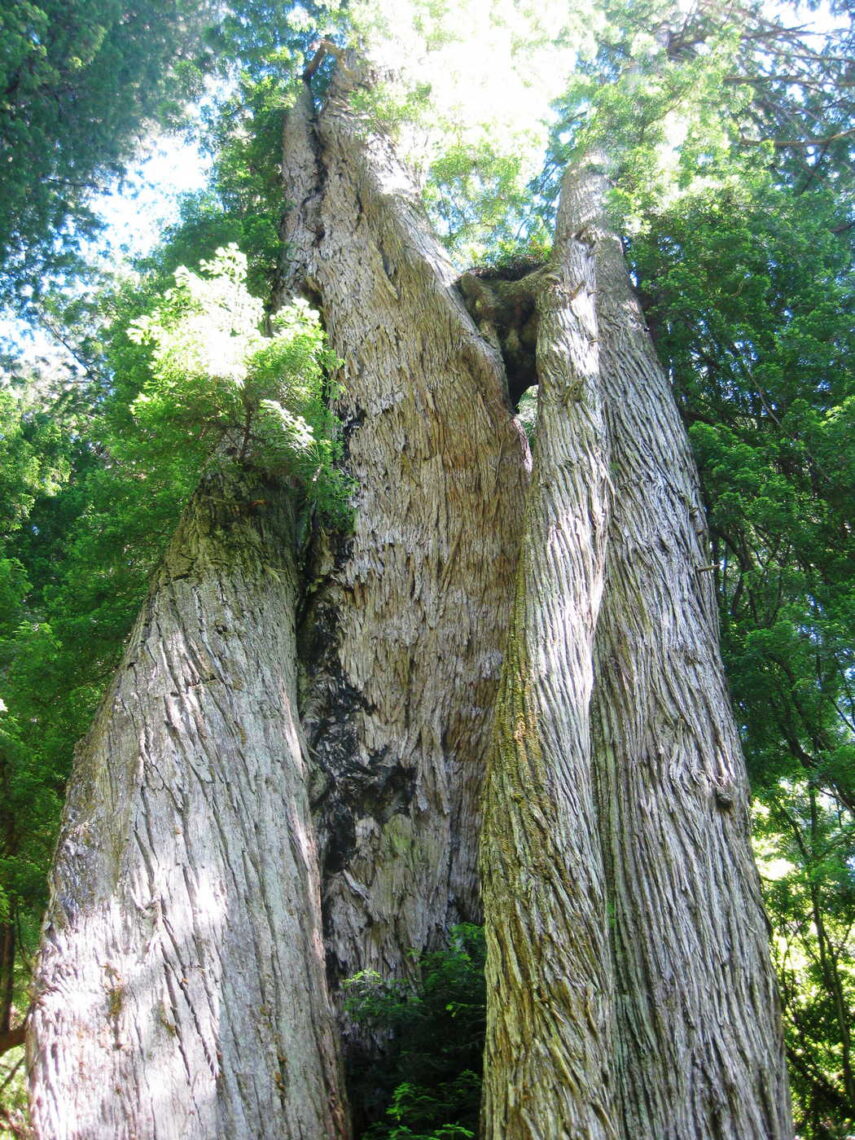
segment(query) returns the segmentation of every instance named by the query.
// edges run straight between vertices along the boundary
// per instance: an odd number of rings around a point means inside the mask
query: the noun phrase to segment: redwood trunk
[[[758,884],[748,841],[748,785],[724,685],[695,469],[666,378],[657,362],[627,278],[619,243],[603,222],[604,178],[587,166],[564,183],[554,263],[543,287],[538,365],[543,393],[512,640],[504,669],[482,849],[489,956],[486,1135],[507,1138],[597,1137],[736,1140],[792,1137],[781,1031]],[[556,354],[569,360],[564,371],[555,367]]]
[[[561,216],[554,264],[539,284],[538,359],[539,381],[536,463],[529,499],[514,617],[503,673],[488,783],[481,859],[487,938],[488,1029],[485,1062],[484,1135],[492,1140],[526,1136],[613,1137],[611,988],[605,880],[595,806],[590,717],[594,636],[602,593],[609,498],[608,458],[594,304],[597,279],[591,246],[573,235]]]
[[[455,273],[428,227],[415,192],[391,147],[351,105],[362,74],[341,65],[324,109],[316,116],[308,90],[290,116],[285,139],[286,196],[295,204],[285,232],[295,264],[292,276],[320,306],[332,347],[343,360],[340,411],[347,426],[348,469],[356,481],[354,534],[321,564],[317,591],[308,606],[302,657],[308,673],[304,720],[318,774],[316,811],[323,852],[325,925],[330,969],[337,979],[371,968],[390,978],[413,970],[412,951],[441,944],[451,923],[480,918],[476,868],[480,796],[493,705],[508,625],[529,459],[527,443],[507,400],[501,354],[479,335],[454,285]]]
[[[37,974],[30,1046],[35,1128],[44,1140],[211,1140],[213,1136],[317,1139],[346,1136],[332,1018],[325,990],[315,847],[308,807],[304,751],[295,715],[295,572],[293,507],[283,490],[237,474],[208,478],[186,512],[155,581],[113,685],[76,760],[53,874],[52,895]]]
[[[657,360],[616,240],[605,240],[599,261],[598,300],[603,394],[611,450],[613,492],[604,598],[597,630],[593,716],[600,822],[611,908],[619,1063],[618,1117],[627,1138],[645,1135],[670,1140],[704,1135],[723,1140],[788,1140],[793,1136],[779,1006],[757,873],[750,845],[749,788],[719,651],[718,625],[704,515],[694,462],[667,378]],[[587,207],[594,212],[605,188],[594,178]]]

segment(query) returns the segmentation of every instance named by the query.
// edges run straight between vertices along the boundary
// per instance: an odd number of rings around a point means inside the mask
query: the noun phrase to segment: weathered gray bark
[[[514,614],[496,716],[495,744],[486,790],[481,862],[487,938],[488,1037],[485,1061],[485,1136],[497,1139],[516,1136],[613,1136],[611,990],[605,884],[594,800],[590,721],[594,636],[602,592],[609,495],[608,461],[594,304],[596,281],[590,246],[570,232],[561,213],[553,270],[540,279],[538,338],[539,393],[536,455]]]
[[[629,282],[619,245],[613,238],[600,244],[597,311],[601,344],[602,376],[614,489],[603,604],[597,630],[593,716],[599,808],[611,909],[619,1051],[619,1115],[626,1138],[647,1135],[673,1140],[696,1135],[732,1140],[793,1137],[780,1015],[757,874],[751,850],[747,777],[724,678],[704,519],[695,466],[666,376],[657,360]],[[579,226],[597,209],[597,181],[579,183]]]
[[[294,521],[289,492],[235,472],[228,477],[209,476],[186,511],[130,640],[117,677],[77,757],[59,844],[31,1020],[32,1105],[37,1135],[47,1140],[184,1140],[345,1137],[348,1133],[341,1097],[333,1021],[325,987],[315,846],[309,814],[304,751],[296,719]]]
[[[780,1023],[757,880],[748,842],[746,777],[724,685],[694,466],[666,378],[656,360],[627,278],[619,243],[603,221],[604,178],[589,166],[565,180],[554,265],[543,286],[538,351],[542,403],[511,644],[504,669],[489,778],[482,856],[489,955],[485,1112],[487,1137],[557,1139],[561,1137],[751,1138],[792,1137]]]
[[[297,280],[319,303],[332,346],[344,362],[339,410],[347,425],[348,466],[357,483],[354,535],[331,559],[307,612],[303,657],[308,673],[304,721],[319,775],[316,809],[324,862],[325,930],[331,971],[340,978],[368,968],[393,977],[413,968],[409,950],[439,944],[451,923],[479,917],[476,865],[480,791],[492,709],[510,610],[528,465],[528,445],[507,404],[501,355],[479,335],[454,286],[454,270],[430,233],[413,188],[390,147],[352,107],[351,95],[361,76],[341,65],[326,104],[316,117],[308,91],[289,117],[285,140],[286,196],[295,204],[286,229]]]

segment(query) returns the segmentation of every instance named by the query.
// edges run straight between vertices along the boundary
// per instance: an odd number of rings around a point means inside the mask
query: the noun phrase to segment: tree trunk
[[[10,1030],[14,1001],[14,976],[16,953],[16,909],[13,901],[9,905],[7,921],[0,922],[0,1033],[6,1033]]]
[[[489,953],[485,1134],[492,1139],[789,1137],[782,1045],[755,874],[748,846],[745,778],[722,681],[693,466],[668,387],[647,340],[616,240],[601,223],[602,178],[590,171],[566,180],[553,264],[537,278],[538,367],[542,392],[536,476],[524,512],[529,448],[511,410],[498,341],[476,329],[391,147],[355,109],[354,92],[371,79],[345,60],[318,114],[307,89],[289,117],[284,141],[291,283],[316,300],[341,367],[348,468],[356,483],[353,535],[318,535],[300,618],[301,694],[323,881],[323,931],[332,986],[361,969],[399,977],[413,969],[409,952],[438,945],[454,921],[479,917],[476,854],[482,781],[504,653],[481,850]],[[235,478],[209,481],[192,502],[166,557],[115,683],[78,758],[61,838],[32,1021],[34,1118],[43,1138],[339,1137],[347,1134],[323,966],[319,885],[303,748],[295,720],[296,664],[292,504],[283,490]]]
[[[695,470],[668,384],[655,358],[627,277],[619,243],[603,223],[604,178],[589,166],[564,183],[553,269],[542,289],[538,363],[543,393],[511,648],[506,660],[489,779],[482,859],[489,952],[486,1135],[494,1137],[728,1138],[792,1137],[782,1039],[763,915],[749,844],[746,777],[724,685]],[[564,353],[571,367],[555,367]]]
[[[485,1060],[485,1136],[496,1140],[517,1136],[614,1137],[610,1071],[612,1067],[611,986],[604,873],[596,817],[590,731],[593,642],[602,591],[609,489],[607,444],[599,379],[599,350],[594,309],[596,281],[590,246],[570,234],[561,216],[554,267],[540,282],[538,302],[538,421],[535,471],[527,505],[525,537],[512,627],[497,708],[495,742],[486,791],[481,863],[487,935],[488,1038]]]
[[[615,240],[604,246],[598,288],[603,389],[611,447],[614,494],[603,605],[597,631],[593,719],[602,830],[613,915],[612,939],[621,1059],[618,1096],[625,1135],[680,1140],[687,1136],[789,1138],[793,1136],[779,1007],[758,878],[750,846],[749,787],[719,653],[717,615],[703,510],[694,462],[667,378],[657,360]]]
[[[455,273],[435,240],[393,148],[353,109],[352,96],[364,79],[351,62],[340,66],[323,110],[316,117],[308,90],[289,118],[285,140],[286,195],[295,205],[285,231],[295,265],[292,278],[319,304],[332,346],[344,362],[339,410],[347,426],[348,468],[357,483],[354,532],[319,569],[320,583],[306,610],[302,656],[309,678],[302,712],[319,778],[316,810],[324,871],[324,914],[330,970],[336,979],[370,968],[389,978],[412,970],[410,950],[439,945],[452,922],[480,918],[476,869],[480,792],[491,716],[510,611],[529,458],[527,442],[509,407],[501,354],[479,335],[454,285]]]
[[[208,476],[188,508],[164,559],[112,687],[76,760],[55,864],[51,900],[37,973],[30,1045],[34,1124],[44,1140],[255,1137],[316,1139],[347,1136],[332,1018],[325,990],[315,847],[309,815],[304,753],[296,718],[294,517],[290,493],[251,476]]]

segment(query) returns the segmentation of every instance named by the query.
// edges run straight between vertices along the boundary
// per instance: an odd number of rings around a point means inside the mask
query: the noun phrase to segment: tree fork
[[[458,285],[467,308],[483,336],[501,351],[507,378],[507,396],[510,408],[516,409],[523,394],[529,387],[538,384],[536,353],[539,320],[538,297],[546,270],[542,266],[533,270],[528,261],[517,267],[494,270],[471,270],[461,276]]]

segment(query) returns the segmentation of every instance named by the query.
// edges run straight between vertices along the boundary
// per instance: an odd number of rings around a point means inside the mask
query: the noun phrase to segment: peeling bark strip
[[[35,1127],[43,1140],[210,1140],[215,1137],[317,1140],[348,1135],[339,1089],[335,1039],[324,980],[315,850],[305,785],[305,760],[295,716],[293,516],[287,492],[237,475],[208,478],[186,511],[132,635],[118,676],[77,756],[52,881],[52,896],[37,974],[30,1046]],[[262,513],[248,506],[261,498],[269,504]]]
[[[488,938],[488,1033],[485,1086],[485,1136],[498,1140],[578,1138],[762,1140],[792,1137],[781,1030],[757,880],[748,841],[747,782],[724,683],[711,587],[697,569],[707,563],[694,465],[666,377],[656,359],[630,286],[618,241],[603,224],[604,178],[589,166],[565,179],[553,268],[544,280],[537,351],[541,388],[535,473],[529,497],[513,629],[503,674],[488,781],[482,856]]]
[[[454,285],[455,272],[431,235],[412,186],[389,146],[352,107],[353,86],[362,78],[340,64],[327,101],[316,120],[308,91],[290,116],[285,138],[286,198],[295,203],[286,232],[296,276],[320,304],[332,346],[344,362],[341,413],[348,427],[349,467],[358,484],[354,536],[309,610],[307,657],[309,682],[303,718],[321,777],[317,813],[325,861],[325,920],[330,967],[339,979],[370,967],[392,977],[413,968],[407,952],[439,943],[452,922],[479,917],[476,865],[480,791],[491,716],[511,605],[528,463],[526,439],[507,406],[501,354],[479,335]]]

